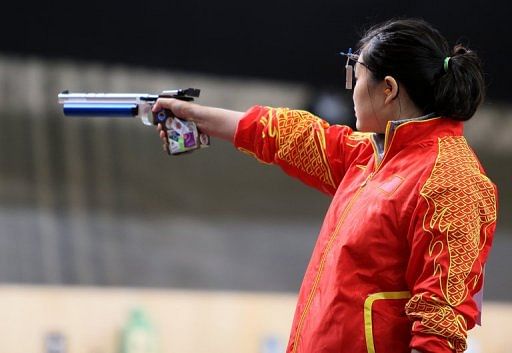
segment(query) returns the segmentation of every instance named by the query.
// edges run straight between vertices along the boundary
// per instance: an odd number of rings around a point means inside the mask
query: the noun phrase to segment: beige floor
[[[268,339],[278,340],[277,348],[283,348],[287,340],[296,296],[257,293],[174,291],[130,289],[125,288],[109,289],[71,287],[0,286],[0,311],[2,318],[0,325],[2,344],[0,351],[12,353],[44,352],[45,336],[52,332],[57,332],[66,338],[68,353],[118,353],[121,331],[127,320],[130,310],[137,307],[143,308],[155,328],[160,353],[233,353],[238,352],[251,353],[270,352],[263,347]],[[483,320],[485,326],[474,329],[471,333],[469,353],[508,353],[512,344],[512,304],[485,303]]]

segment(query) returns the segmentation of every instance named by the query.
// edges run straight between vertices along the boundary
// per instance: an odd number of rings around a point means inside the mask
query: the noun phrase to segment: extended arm
[[[204,106],[176,100],[162,98],[153,106],[153,111],[164,109],[170,110],[177,117],[195,122],[201,131],[212,136],[232,142],[240,150],[254,157],[261,162],[280,166],[288,175],[298,178],[308,185],[316,188],[330,195],[334,194],[341,179],[346,171],[364,150],[368,152],[370,142],[368,134],[354,133],[349,127],[338,125],[331,126],[325,121],[306,111],[283,108],[273,108],[255,105],[245,112],[241,112]],[[161,139],[166,143],[165,134],[159,125]],[[369,157],[374,153],[368,153]]]

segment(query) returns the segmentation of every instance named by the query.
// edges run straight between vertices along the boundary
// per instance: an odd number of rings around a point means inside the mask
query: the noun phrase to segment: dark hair
[[[451,52],[447,41],[438,31],[425,21],[418,19],[400,19],[386,22],[373,27],[363,36],[358,45],[362,52],[364,61],[368,66],[375,79],[382,80],[387,75],[392,76],[406,89],[411,99],[425,114],[434,112],[439,115],[459,120],[467,120],[471,118],[478,107],[483,101],[485,94],[485,85],[481,62],[474,52],[460,45],[456,45]],[[444,69],[445,57],[450,57],[447,70]]]

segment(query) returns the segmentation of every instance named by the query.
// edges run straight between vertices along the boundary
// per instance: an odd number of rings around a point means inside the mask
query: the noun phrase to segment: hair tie
[[[451,56],[450,58],[449,56],[445,58],[444,61],[444,69],[445,73],[447,73],[449,68],[449,62],[451,58]]]

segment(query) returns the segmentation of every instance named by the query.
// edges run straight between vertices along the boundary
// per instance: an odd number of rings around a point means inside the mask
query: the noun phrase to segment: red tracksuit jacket
[[[497,207],[496,188],[486,175],[462,134],[462,123],[446,118],[432,118],[388,124],[385,136],[383,158],[378,153],[376,134],[353,132],[349,127],[330,124],[304,111],[256,106],[248,111],[240,122],[234,140],[236,147],[263,162],[277,164],[287,173],[333,197],[301,286],[287,352],[409,353],[413,347],[423,352],[463,352],[466,348],[466,332],[474,326],[479,314],[479,308],[473,297],[481,289],[483,282],[483,267],[489,252],[495,227]]]

